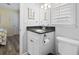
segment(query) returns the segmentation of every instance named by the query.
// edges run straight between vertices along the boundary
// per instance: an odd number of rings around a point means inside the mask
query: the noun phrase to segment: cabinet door
[[[34,41],[32,40],[34,40],[31,32],[29,30],[27,33],[27,39],[28,43],[27,41],[28,45],[28,52],[29,54],[33,54],[34,52]]]
[[[54,51],[54,32],[50,32],[52,33],[46,33],[46,37],[45,39],[43,34],[41,37],[40,44],[41,42],[40,47],[40,54],[45,55],[49,53],[53,53]],[[45,41],[46,41],[46,42],[45,43]]]
[[[38,55],[39,53],[39,35],[35,33],[28,31],[28,52],[33,55]]]
[[[55,45],[55,32],[49,32],[51,33],[47,33],[47,37],[49,40],[49,42],[48,42],[46,47],[48,48],[48,50],[47,48],[48,52],[54,53]]]
[[[28,40],[28,50],[29,54],[34,54],[34,42],[32,38]]]
[[[34,38],[34,55],[39,55],[39,44],[40,46],[39,42],[39,38]]]
[[[74,20],[76,15],[75,13],[76,13],[75,9],[76,11],[76,4],[70,3],[55,3],[57,4],[53,4],[52,11],[53,9],[52,14],[53,12],[52,20],[52,24],[74,24]]]

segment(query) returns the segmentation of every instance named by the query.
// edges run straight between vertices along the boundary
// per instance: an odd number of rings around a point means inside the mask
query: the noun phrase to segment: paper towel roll
[[[49,39],[45,39],[45,44],[49,43]]]

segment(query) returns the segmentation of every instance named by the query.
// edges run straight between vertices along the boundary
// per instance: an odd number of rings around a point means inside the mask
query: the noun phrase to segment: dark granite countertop
[[[30,27],[25,28],[29,31],[31,31],[36,33],[41,34],[52,32],[56,31],[55,30],[55,27],[48,26],[44,26],[46,28],[44,29],[43,30],[43,26],[28,26]]]

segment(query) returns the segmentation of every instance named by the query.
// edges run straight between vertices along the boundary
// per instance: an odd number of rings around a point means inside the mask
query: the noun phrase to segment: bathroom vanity
[[[35,55],[45,55],[49,53],[54,53],[54,47],[55,49],[54,43],[55,39],[54,41],[55,35],[55,27],[48,27],[44,26],[46,27],[38,26],[34,26],[30,27],[27,27],[27,39],[28,47],[27,51],[28,49],[28,54]]]

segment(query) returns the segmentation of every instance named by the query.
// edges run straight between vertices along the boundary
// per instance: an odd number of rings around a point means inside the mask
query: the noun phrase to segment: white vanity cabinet
[[[40,9],[40,16],[39,14],[40,20],[40,25],[45,26],[50,26],[50,9],[44,10],[45,9]]]
[[[46,38],[44,38],[44,34],[40,34],[29,31],[28,31],[27,35],[28,39],[27,37],[28,41],[28,53],[32,55],[45,55],[49,53],[53,53],[54,49],[54,32],[52,32],[46,33]],[[48,41],[45,40],[49,39],[48,40]],[[47,42],[44,42],[45,41]]]
[[[75,23],[76,11],[76,4],[70,3],[54,3],[53,5],[52,3],[51,14],[51,19],[52,25],[55,24],[74,24]]]

